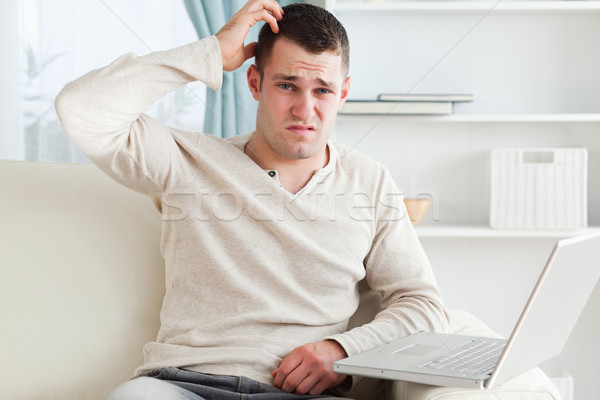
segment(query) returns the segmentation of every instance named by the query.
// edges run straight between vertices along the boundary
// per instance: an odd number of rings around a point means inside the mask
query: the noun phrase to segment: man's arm
[[[364,260],[367,282],[372,289],[382,295],[382,309],[371,322],[341,334],[333,335],[328,339],[337,340],[350,356],[360,353],[418,331],[428,331],[445,332],[448,327],[448,319],[432,268],[407,215],[402,196],[390,176],[387,173],[382,182],[376,224],[376,233],[370,249]]]
[[[221,51],[216,37],[210,37],[193,43],[170,50],[152,53],[139,57],[131,53],[122,56],[107,66],[90,72],[65,86],[56,98],[55,105],[64,130],[87,156],[105,172],[126,186],[150,196],[155,196],[192,171],[186,171],[185,153],[181,150],[195,151],[191,136],[187,148],[181,145],[174,130],[167,128],[143,113],[166,94],[190,82],[199,80],[215,89],[219,89],[222,81]]]
[[[216,90],[221,87],[223,70],[237,69],[248,58],[253,56],[256,44],[244,46],[244,40],[251,26],[263,19],[277,30],[277,19],[281,18],[281,7],[274,0],[253,0],[248,3],[217,35],[184,46],[139,57],[134,54],[126,54],[107,66],[90,72],[65,86],[56,99],[55,106],[64,129],[84,153],[105,172],[126,186],[151,196],[155,196],[196,171],[186,171],[189,166],[188,159],[194,157],[197,137],[185,135],[163,126],[142,113],[166,94],[190,82],[199,81]]]
[[[348,377],[333,373],[333,362],[390,342],[397,338],[422,330],[443,332],[447,330],[448,320],[431,267],[408,217],[398,189],[389,178],[384,186],[386,193],[394,194],[381,201],[386,204],[382,207],[377,221],[378,229],[370,251],[365,260],[366,277],[371,288],[382,295],[382,311],[369,323],[347,332],[331,336],[324,341],[299,347],[283,360],[279,368],[273,372],[276,386],[286,391],[299,393],[319,394],[326,388],[338,386]]]

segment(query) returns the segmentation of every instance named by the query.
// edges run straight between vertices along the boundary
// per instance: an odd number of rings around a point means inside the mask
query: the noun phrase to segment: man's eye
[[[281,83],[280,85],[279,83],[279,87],[282,89],[286,90],[290,90],[292,89],[291,85],[285,83]]]
[[[331,90],[323,88],[317,90],[317,93],[322,94],[327,94],[332,93]]]

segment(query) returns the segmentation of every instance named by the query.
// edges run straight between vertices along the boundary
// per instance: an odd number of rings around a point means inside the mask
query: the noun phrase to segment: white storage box
[[[587,227],[587,171],[588,157],[587,150],[583,148],[548,148],[546,149],[494,149],[491,155],[491,186],[490,227],[495,228],[534,229],[574,229]]]

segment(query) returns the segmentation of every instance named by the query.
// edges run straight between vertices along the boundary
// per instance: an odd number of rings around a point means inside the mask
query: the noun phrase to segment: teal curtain
[[[224,71],[222,90],[218,92],[208,88],[204,125],[204,132],[223,137],[228,137],[249,132],[255,129],[257,103],[252,97],[247,85],[246,76],[246,71],[253,59],[249,59],[243,67],[235,71]],[[185,7],[199,37],[204,38],[216,34],[225,23],[245,4],[247,0],[184,0]],[[262,23],[252,28],[245,43],[256,41]],[[282,1],[278,2],[283,6],[297,1]]]

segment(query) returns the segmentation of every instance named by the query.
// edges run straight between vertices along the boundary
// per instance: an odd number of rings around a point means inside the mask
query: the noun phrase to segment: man
[[[344,28],[331,14],[317,7],[301,4],[282,8],[273,0],[251,0],[214,36],[186,46],[141,57],[130,54],[65,86],[55,103],[63,126],[89,158],[117,181],[150,197],[163,217],[162,249],[166,267],[166,291],[157,341],[145,345],[145,364],[137,371],[140,376],[109,393],[106,399],[177,399],[240,398],[237,392],[254,393],[255,398],[294,398],[301,395],[313,396],[346,387],[352,379],[333,373],[332,362],[419,330],[446,330],[447,321],[432,271],[406,214],[399,193],[387,171],[372,160],[329,141],[337,112],[349,94],[348,42]],[[247,70],[248,86],[258,104],[256,132],[224,140],[165,127],[141,113],[166,93],[197,79],[218,90],[224,70],[235,70],[256,53],[256,63]],[[358,305],[357,283],[365,277],[371,287],[382,294],[384,310],[371,323],[346,332],[348,320]],[[257,44],[243,45],[247,32],[259,21],[265,21]]]

